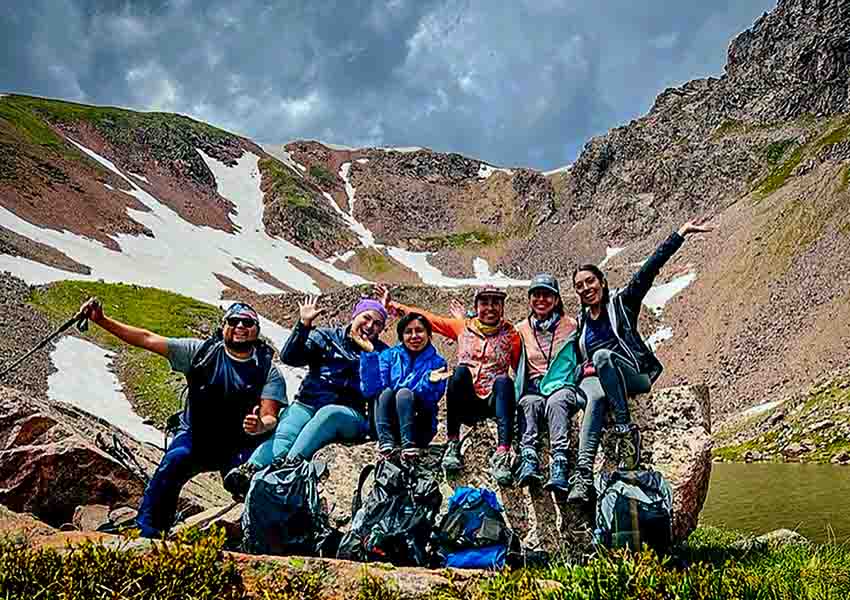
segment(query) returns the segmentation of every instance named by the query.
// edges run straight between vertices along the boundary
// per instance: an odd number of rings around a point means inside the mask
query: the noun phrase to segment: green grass
[[[763,150],[763,154],[768,163],[773,166],[779,163],[788,148],[792,146],[796,143],[796,139],[782,139],[784,140],[777,141],[770,144]]]
[[[322,165],[312,165],[309,169],[309,174],[315,179],[324,187],[333,187],[336,182],[336,177],[331,173]]]
[[[188,129],[194,133],[218,139],[232,138],[233,134],[185,116],[170,113],[133,111],[116,107],[94,106],[64,101],[25,96],[14,95],[9,97],[14,104],[57,123],[89,122],[99,127],[106,127],[112,129],[133,129],[151,127]]]
[[[48,147],[64,147],[65,143],[44,121],[22,105],[15,101],[14,97],[0,98],[0,118],[8,122],[29,142],[36,145]]]
[[[313,204],[310,194],[302,188],[297,179],[285,165],[273,158],[264,158],[259,161],[259,168],[264,179],[269,178],[271,182],[270,192],[294,208],[307,208]]]
[[[71,317],[88,297],[96,296],[103,302],[105,315],[125,323],[150,330],[167,337],[202,337],[213,330],[221,315],[220,309],[181,295],[157,289],[132,285],[91,282],[64,281],[35,289],[31,298],[31,304],[46,315],[52,323],[59,324]],[[183,376],[172,373],[167,360],[149,352],[128,346],[94,324],[90,324],[86,337],[103,347],[120,351],[117,362],[127,392],[138,414],[153,420],[156,425],[162,426],[167,418],[180,408],[180,394],[184,380]]]
[[[848,187],[850,187],[850,165],[845,165],[842,170],[840,178],[839,191],[843,192],[848,190]]]
[[[542,568],[505,570],[488,577],[474,578],[460,584],[450,572],[444,572],[449,583],[429,593],[430,600],[535,600],[539,599],[634,600],[723,599],[757,600],[845,598],[850,591],[850,548],[844,545],[791,545],[776,547],[754,544],[735,532],[708,527],[699,529],[670,556],[659,557],[650,551],[636,552],[620,551],[604,552],[587,561],[572,563],[557,559]],[[38,598],[42,600],[81,600],[90,598],[172,600],[188,597],[225,599],[262,598],[266,600],[319,600],[336,582],[323,569],[301,569],[293,573],[267,569],[259,562],[244,573],[253,573],[255,595],[249,597],[242,573],[224,553],[225,532],[215,528],[208,534],[187,531],[174,543],[144,550],[87,542],[69,547],[63,552],[34,548],[19,540],[0,539],[0,598]],[[394,583],[364,568],[357,584],[357,600],[396,600],[402,596]]]
[[[498,234],[491,233],[485,230],[476,230],[467,232],[453,233],[442,235],[424,237],[422,241],[432,243],[442,248],[448,247],[453,248],[463,248],[473,246],[489,246],[498,242],[500,238]]]
[[[367,276],[373,278],[378,278],[387,273],[393,268],[393,262],[381,252],[375,249],[369,248],[357,250],[356,255],[361,260]]]

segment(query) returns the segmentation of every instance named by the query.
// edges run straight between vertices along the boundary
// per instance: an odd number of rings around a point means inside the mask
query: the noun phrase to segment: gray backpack
[[[602,473],[597,476],[595,484],[597,492],[596,527],[594,534],[594,542],[610,548],[627,547],[637,551],[646,545],[660,554],[669,551],[672,541],[672,491],[670,485],[658,471],[615,471],[611,473]]]

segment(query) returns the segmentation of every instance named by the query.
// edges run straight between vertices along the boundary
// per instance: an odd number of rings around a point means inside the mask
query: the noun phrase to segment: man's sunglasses
[[[242,317],[235,316],[226,318],[226,323],[231,327],[237,327],[240,323],[246,328],[250,328],[254,327],[258,323],[255,319],[248,317]]]

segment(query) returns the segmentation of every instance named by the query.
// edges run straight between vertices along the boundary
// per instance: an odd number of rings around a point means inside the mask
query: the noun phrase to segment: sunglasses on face
[[[246,328],[250,328],[254,327],[258,322],[252,318],[248,317],[239,317],[235,316],[233,317],[228,317],[225,322],[231,327],[237,327],[240,323]]]

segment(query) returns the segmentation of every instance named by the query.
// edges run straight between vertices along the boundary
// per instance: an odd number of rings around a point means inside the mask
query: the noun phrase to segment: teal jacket
[[[547,397],[565,387],[577,387],[578,376],[581,363],[578,353],[578,339],[576,331],[572,331],[552,358],[548,369],[540,382],[539,390],[540,394]],[[519,400],[525,392],[527,381],[526,371],[527,367],[525,340],[522,330],[524,323],[519,323],[517,328],[523,341],[521,355],[516,375],[515,384],[516,399]]]

